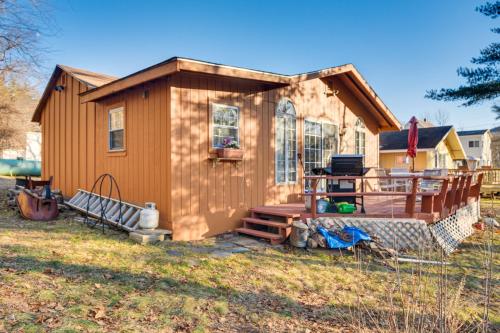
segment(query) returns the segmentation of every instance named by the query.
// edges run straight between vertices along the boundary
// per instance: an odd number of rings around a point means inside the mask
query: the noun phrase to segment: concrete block
[[[153,233],[149,234],[146,234],[138,232],[130,232],[129,234],[129,238],[138,243],[143,244],[149,244],[163,241],[165,239],[165,235],[156,233],[158,234]]]

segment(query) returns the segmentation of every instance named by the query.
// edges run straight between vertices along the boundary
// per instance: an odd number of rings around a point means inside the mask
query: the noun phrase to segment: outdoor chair
[[[410,183],[407,179],[391,179],[392,183],[394,184],[395,190],[396,191],[406,192],[409,191]],[[393,176],[408,176],[410,172],[407,168],[391,168],[390,175]]]
[[[438,191],[440,190],[441,182],[440,180],[424,179],[421,182],[420,187],[420,191],[423,192],[434,191]],[[423,173],[424,178],[425,177],[430,177],[434,176],[437,177],[441,177],[448,176],[448,169],[425,169]]]
[[[379,191],[384,192],[393,192],[397,189],[396,188],[397,185],[393,183],[392,179],[388,178],[380,178],[382,179],[378,179],[378,184],[377,182],[378,189]],[[376,169],[376,175],[379,177],[384,177],[388,176],[386,170],[384,169]]]

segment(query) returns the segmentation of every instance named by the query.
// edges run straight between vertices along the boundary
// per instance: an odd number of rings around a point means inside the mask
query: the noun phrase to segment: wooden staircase
[[[270,241],[273,245],[282,243],[287,239],[290,234],[293,221],[300,219],[300,214],[295,212],[286,211],[273,209],[272,207],[258,207],[250,209],[251,216],[242,219],[243,227],[235,229],[239,233],[265,239]]]

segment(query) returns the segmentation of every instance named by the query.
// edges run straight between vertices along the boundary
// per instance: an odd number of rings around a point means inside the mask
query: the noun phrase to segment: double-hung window
[[[365,136],[365,125],[364,121],[360,118],[358,118],[355,125],[355,154],[361,155],[365,155],[365,149],[366,145]]]
[[[223,142],[226,138],[235,141],[239,144],[240,143],[239,132],[239,109],[238,107],[219,104],[211,103],[212,111],[212,129],[213,133],[212,140],[212,147],[219,148],[223,146]]]
[[[330,163],[333,155],[337,154],[338,148],[338,128],[334,124],[317,122],[309,120],[305,120],[304,125],[304,169],[305,175],[312,175],[312,170],[315,168],[327,167]],[[310,188],[310,184],[306,183],[306,188]]]
[[[109,151],[120,151],[125,149],[125,121],[124,106],[115,108],[108,110],[108,118],[109,140]]]
[[[293,104],[289,99],[283,98],[278,104],[276,111],[276,166],[275,170],[276,174],[276,183],[279,184],[295,183],[297,180],[297,146],[296,123],[296,112]]]

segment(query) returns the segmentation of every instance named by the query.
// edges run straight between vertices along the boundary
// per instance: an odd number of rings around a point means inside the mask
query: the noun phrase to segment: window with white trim
[[[120,107],[114,108],[108,111],[108,118],[109,140],[109,151],[124,150],[125,148],[125,123],[124,106]]]
[[[366,140],[364,139],[366,138],[365,131],[365,124],[362,118],[358,118],[355,125],[355,154],[361,155],[365,155]]]
[[[284,98],[278,104],[276,111],[276,161],[275,165],[276,177],[276,184],[296,183],[297,179],[297,146],[296,123],[296,112],[293,104],[290,99]]]
[[[238,107],[219,104],[211,103],[212,111],[212,130],[213,134],[212,139],[212,146],[216,148],[222,147],[224,139],[229,138],[233,141],[240,143],[239,132],[239,109]]]
[[[479,140],[470,140],[468,143],[468,147],[471,148],[477,148],[481,145],[480,144]]]
[[[309,120],[304,120],[304,169],[305,175],[312,175],[312,170],[315,168],[327,167],[331,162],[331,157],[335,154],[337,154],[338,148],[338,130],[337,126],[329,123],[322,123]],[[306,188],[309,188],[309,184],[306,183]]]

